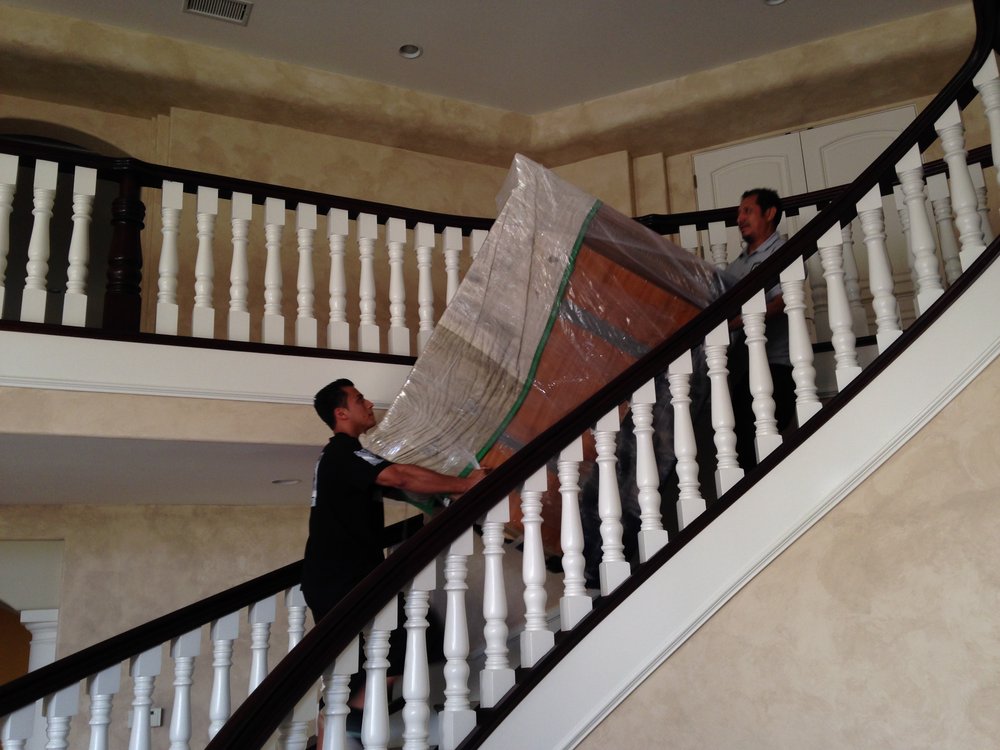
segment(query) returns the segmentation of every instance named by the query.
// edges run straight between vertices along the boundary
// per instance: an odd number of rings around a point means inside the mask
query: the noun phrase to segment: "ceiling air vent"
[[[246,26],[254,3],[241,0],[184,0],[184,12],[195,14]]]

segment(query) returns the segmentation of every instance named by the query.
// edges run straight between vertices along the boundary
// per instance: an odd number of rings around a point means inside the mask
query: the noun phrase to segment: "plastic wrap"
[[[367,434],[369,448],[391,460],[418,464],[450,474],[461,473],[480,463],[495,467],[666,338],[714,300],[721,291],[720,278],[712,266],[572,186],[524,156],[516,156],[504,187],[498,219],[395,400],[379,425]]]

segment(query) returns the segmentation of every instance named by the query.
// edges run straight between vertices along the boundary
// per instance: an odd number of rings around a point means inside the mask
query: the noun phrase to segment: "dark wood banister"
[[[695,318],[584,402],[558,423],[543,432],[449,508],[429,522],[423,531],[401,546],[386,562],[350,593],[301,641],[239,708],[208,746],[208,750],[245,750],[263,745],[305,692],[382,607],[445,548],[471,526],[493,506],[627,396],[666,368],[667,364],[698,343],[719,324],[735,315],[743,303],[797,257],[808,257],[816,251],[815,242],[835,223],[853,218],[858,200],[894,172],[895,165],[915,143],[925,147],[934,140],[933,124],[955,100],[969,101],[969,86],[997,41],[998,8],[994,0],[974,0],[977,28],[974,49],[959,71],[905,131],[852,183],[837,194],[826,207],[780,249]],[[473,748],[493,727],[478,727],[463,745]],[[515,695],[507,695],[497,713],[509,710]],[[759,470],[764,472],[774,463],[765,459]]]

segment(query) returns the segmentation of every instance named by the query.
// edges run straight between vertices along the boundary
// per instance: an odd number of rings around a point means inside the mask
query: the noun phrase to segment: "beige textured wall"
[[[647,748],[660,746],[665,736],[674,750],[722,748],[996,748],[1000,722],[1000,571],[996,564],[996,542],[1000,535],[1000,444],[996,439],[995,407],[1000,401],[1000,361],[995,362],[896,455],[744,588],[666,662],[581,744],[580,748]],[[984,406],[995,413],[984,419]]]

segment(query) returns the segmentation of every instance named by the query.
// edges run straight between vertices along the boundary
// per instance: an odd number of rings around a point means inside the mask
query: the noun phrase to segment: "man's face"
[[[742,237],[751,252],[772,234],[774,230],[772,223],[776,212],[774,208],[769,209],[763,213],[754,194],[742,199],[738,210],[738,227]]]
[[[363,395],[354,386],[348,386],[343,389],[346,397],[346,403],[344,407],[338,407],[335,412],[338,429],[357,436],[365,432],[376,424],[373,408],[373,403],[365,399]]]

